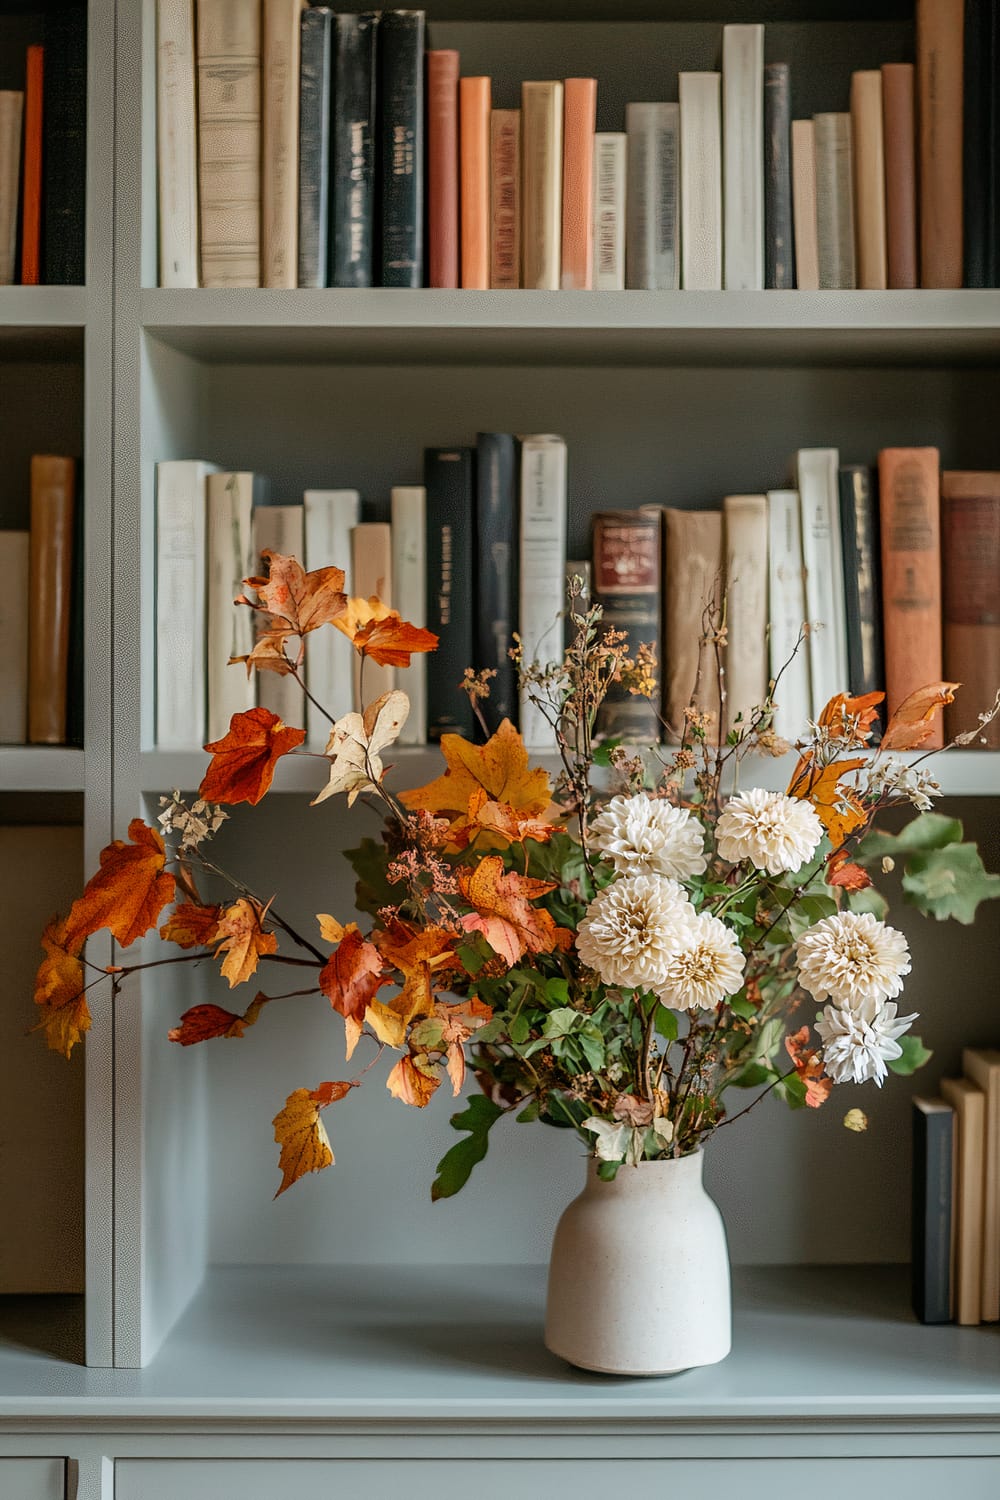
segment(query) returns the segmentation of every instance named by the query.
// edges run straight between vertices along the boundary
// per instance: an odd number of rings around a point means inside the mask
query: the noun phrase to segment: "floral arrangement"
[[[481,744],[443,735],[444,773],[420,789],[392,791],[385,758],[409,712],[406,694],[397,689],[330,724],[327,785],[314,801],[370,799],[384,812],[384,832],[347,853],[358,877],[357,905],[370,927],[321,913],[314,932],[296,932],[272,895],[253,891],[214,862],[210,844],[232,805],[262,800],[282,756],[303,754],[304,733],[261,707],[234,715],[226,737],[205,747],[212,757],[196,800],[166,797],[157,827],[133,820],[127,841],[115,840],[69,913],[46,927],[35,996],[48,1045],[68,1056],[90,1024],[87,990],[104,981],[115,988],[150,963],[213,964],[235,989],[283,966],[294,970],[294,988],[258,990],[242,1012],[199,1003],[182,1015],[169,1040],[183,1046],[242,1037],[276,1001],[316,1002],[341,1019],[352,1076],[296,1088],[273,1120],[283,1190],[334,1161],[323,1112],[350,1095],[387,1051],[394,1060],[385,1082],[394,1098],[422,1109],[446,1083],[457,1096],[471,1067],[477,1086],[451,1121],[462,1136],[440,1161],[433,1196],[453,1195],[487,1152],[489,1128],[505,1114],[575,1130],[609,1178],[624,1164],[688,1154],[771,1092],[793,1107],[821,1107],[837,1083],[884,1083],[888,1072],[909,1073],[929,1056],[897,1004],[912,963],[904,935],[890,926],[872,874],[902,864],[905,899],[927,914],[971,923],[979,900],[1000,896],[1000,877],[988,874],[958,823],[930,811],[938,788],[923,758],[905,764],[897,754],[922,746],[957,684],[934,683],[913,694],[879,727],[880,694],[835,697],[803,732],[788,790],[737,789],[749,759],[789,752],[771,727],[782,680],[724,736],[712,714],[689,708],[679,746],[636,749],[595,738],[598,709],[608,692],[654,695],[656,661],[645,647],[632,656],[572,584],[566,614],[568,644],[561,661],[539,667],[513,646],[523,692],[550,724],[561,767],[554,784],[507,720]],[[323,627],[343,631],[364,663],[404,667],[438,641],[374,599],[346,598],[339,568],[305,572],[295,559],[272,554],[267,578],[251,578],[237,602],[257,615],[257,641],[244,669],[301,676],[310,635]],[[154,929],[175,954],[102,968],[86,957],[86,937],[106,928],[124,950]],[[708,620],[703,645],[725,714],[724,628]],[[463,685],[481,722],[491,674],[468,671]],[[883,811],[905,805],[916,813],[899,835],[875,827]],[[749,1103],[732,1108],[732,1089],[755,1090]],[[863,1112],[852,1108],[844,1124],[865,1129]]]

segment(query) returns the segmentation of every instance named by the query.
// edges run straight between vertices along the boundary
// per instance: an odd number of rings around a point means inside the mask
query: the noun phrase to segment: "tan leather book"
[[[856,270],[857,286],[862,289],[885,289],[887,285],[887,266],[883,124],[882,77],[878,70],[864,70],[852,74],[850,105],[852,128],[852,149],[856,246]]]
[[[941,507],[944,643],[944,673],[947,680],[962,683],[962,688],[944,714],[948,739],[976,727],[978,714],[991,706],[1000,685],[1000,472],[944,471],[941,480]],[[1000,750],[1000,724],[995,718],[972,744]]]
[[[66,737],[66,701],[75,498],[75,461],[71,458],[37,454],[31,458],[31,520],[29,606],[28,738],[34,744],[64,744]]]
[[[955,1205],[956,1209],[956,1322],[962,1325],[978,1325],[981,1320],[983,1257],[984,1193],[983,1175],[986,1120],[985,1096],[975,1084],[964,1078],[941,1080],[941,1096],[954,1108],[957,1140]]]
[[[487,77],[463,77],[459,83],[460,141],[461,280],[462,288],[488,289],[490,284],[490,141],[491,79]]]
[[[686,709],[692,704],[701,712],[711,714],[714,728],[709,737],[713,743],[718,740],[719,702],[717,659],[712,647],[703,643],[706,627],[719,611],[723,582],[723,539],[722,516],[720,511],[663,509],[664,578],[664,628],[663,713],[668,738],[676,742],[683,736]]]
[[[890,288],[916,288],[918,283],[916,177],[916,127],[913,64],[891,63],[882,66],[882,87],[887,255],[887,281]]]
[[[936,448],[889,448],[879,453],[879,471],[884,643],[887,707],[890,715],[911,692],[943,678],[942,639],[939,452]],[[939,715],[925,748],[940,747],[943,743],[943,728]]]
[[[522,283],[525,288],[557,290],[561,277],[561,244],[563,85],[560,81],[529,81],[522,84]]]
[[[594,139],[596,120],[597,80],[592,78],[567,78],[564,83],[561,285],[566,290],[593,289],[593,245]]]
[[[27,737],[29,592],[30,538],[29,532],[0,530],[0,574],[5,582],[0,594],[0,744],[25,744]]]
[[[301,46],[301,14],[308,0],[263,0],[262,226],[262,283],[264,287],[291,288],[297,287],[298,233],[299,89]]]
[[[916,0],[916,39],[919,139],[920,285],[925,288],[960,288],[963,282],[963,194],[962,183],[964,0]]]
[[[23,92],[0,89],[0,285],[12,285],[15,277],[19,192],[21,138],[24,98]]]
[[[260,284],[261,154],[261,13],[259,0],[199,0],[197,11],[199,185],[201,280],[202,287],[255,287]]]
[[[351,583],[354,596],[367,599],[374,596],[393,608],[392,553],[391,526],[383,523],[362,523],[351,530]],[[354,684],[355,708],[359,711],[396,686],[396,675],[394,667],[378,665],[369,660],[365,662],[354,652]]]
[[[813,119],[793,120],[791,128],[792,150],[792,182],[796,288],[802,290],[819,290],[819,274],[816,187],[815,129]]]
[[[458,122],[459,53],[451,49],[427,50],[427,165],[428,277],[431,288],[457,288],[459,284],[459,194]]]
[[[494,109],[491,113],[491,151],[490,168],[491,200],[490,287],[500,289],[517,289],[521,283],[521,110]]]
[[[982,1091],[985,1101],[983,1182],[984,1186],[983,1225],[983,1258],[981,1315],[984,1322],[1000,1322],[1000,1050],[964,1048],[962,1058],[962,1066],[966,1077]]]

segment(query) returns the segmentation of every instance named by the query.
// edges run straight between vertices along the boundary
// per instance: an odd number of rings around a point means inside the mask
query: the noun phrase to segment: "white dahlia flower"
[[[874,1081],[880,1088],[887,1075],[887,1062],[899,1057],[903,1051],[897,1038],[905,1032],[916,1018],[915,1014],[899,1018],[895,1002],[882,999],[866,999],[853,1006],[827,1005],[816,1021],[816,1029],[823,1042],[823,1062],[825,1070],[835,1084]]]
[[[707,864],[702,826],[691,813],[662,799],[653,799],[641,793],[633,796],[617,795],[592,823],[591,832],[594,843],[621,874],[647,873],[683,880],[703,872]]]
[[[911,968],[908,945],[903,935],[868,913],[862,914],[844,911],[819,921],[800,936],[796,945],[800,982],[819,1002],[829,997],[837,1004],[854,1006],[863,1001],[880,1001],[897,996],[903,988],[902,978]]]
[[[772,875],[799,870],[814,854],[823,836],[823,825],[809,802],[777,792],[753,789],[734,796],[728,801],[718,820],[716,834],[718,851],[723,858],[735,864],[747,860]]]
[[[680,945],[668,961],[664,980],[656,989],[663,1004],[674,1009],[714,1009],[721,1001],[737,992],[742,986],[745,960],[736,935],[721,919],[703,912],[689,922],[681,935]]]
[[[634,874],[616,880],[596,894],[576,934],[576,948],[582,962],[597,973],[606,984],[630,988],[654,988],[663,980],[668,962],[694,912],[681,887],[669,878]]]

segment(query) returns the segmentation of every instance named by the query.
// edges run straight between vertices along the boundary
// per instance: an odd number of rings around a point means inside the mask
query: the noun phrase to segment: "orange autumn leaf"
[[[823,1064],[818,1052],[810,1044],[808,1026],[804,1026],[796,1033],[785,1037],[785,1047],[799,1077],[805,1085],[807,1107],[818,1108],[827,1100],[832,1087],[832,1080],[823,1074]]]
[[[246,1028],[255,1024],[263,1007],[270,998],[260,992],[244,1013],[236,1014],[213,1004],[199,1004],[183,1013],[179,1025],[168,1032],[168,1040],[186,1046],[216,1038],[238,1038],[242,1036]]]
[[[890,717],[881,741],[881,749],[892,751],[915,749],[925,742],[932,732],[934,718],[942,707],[953,702],[955,690],[960,687],[960,683],[938,682],[926,685],[907,696]]]
[[[334,622],[336,628],[348,637],[353,644],[355,637],[372,623],[399,617],[397,612],[379,599],[375,594],[366,599],[359,597],[348,597],[345,608]]]
[[[885,692],[877,691],[857,696],[841,693],[831,698],[822,711],[817,722],[821,726],[827,728],[836,736],[843,736],[849,720],[854,721],[858,737],[866,740],[870,738],[872,729],[878,718],[878,707],[884,700]]]
[[[221,974],[228,979],[230,989],[246,981],[256,972],[260,957],[275,952],[278,946],[276,934],[263,930],[262,924],[266,911],[249,898],[241,898],[225,910],[219,920],[216,937],[220,939],[215,956],[226,955],[221,967]]]
[[[46,955],[36,974],[34,1000],[39,1009],[40,1018],[33,1030],[44,1030],[48,1047],[69,1058],[74,1047],[91,1026],[91,1017],[84,993],[85,981],[82,963],[75,953],[66,950],[66,923],[55,918],[46,927],[41,938]]]
[[[816,766],[812,751],[806,751],[800,758],[788,788],[789,795],[811,802],[826,830],[830,841],[835,849],[843,843],[849,834],[864,823],[868,815],[856,793],[847,785],[841,785],[840,778],[867,763],[864,757],[841,760],[825,766]]]
[[[274,1197],[279,1196],[307,1173],[322,1170],[333,1164],[335,1159],[326,1130],[321,1118],[321,1111],[329,1105],[343,1099],[354,1085],[350,1082],[325,1082],[312,1091],[301,1087],[288,1096],[284,1107],[273,1120],[274,1140],[280,1147],[279,1164],[283,1179]]]
[[[206,801],[231,805],[245,801],[256,806],[271,785],[277,760],[302,744],[305,739],[305,730],[287,727],[279,717],[262,706],[232,715],[228,733],[221,739],[204,746],[213,756],[198,793]]]
[[[360,654],[381,665],[403,667],[410,666],[411,654],[434,651],[438,644],[439,637],[426,629],[413,626],[395,613],[382,620],[372,620],[353,637],[353,645]]]
[[[466,1068],[464,1045],[478,1028],[490,1020],[493,1013],[491,1007],[476,998],[471,998],[451,1005],[437,1004],[434,1009],[434,1017],[442,1023],[442,1045],[446,1050],[446,1069],[453,1088],[453,1095],[458,1096],[465,1080]]]
[[[175,877],[165,870],[166,856],[163,840],[159,832],[137,818],[130,823],[128,830],[129,842],[116,840],[100,852],[100,868],[87,884],[81,897],[74,902],[65,924],[66,950],[77,952],[86,937],[106,927],[123,947],[128,948],[155,925],[163,909],[175,898]]]
[[[857,864],[850,861],[847,851],[842,849],[831,855],[827,865],[826,881],[828,885],[851,891],[859,891],[872,885],[872,881],[867,871]]]
[[[440,1070],[433,1065],[418,1066],[408,1055],[399,1060],[388,1075],[386,1086],[392,1095],[407,1104],[419,1108],[426,1106],[441,1083]]]
[[[402,792],[399,799],[409,808],[447,817],[455,829],[467,823],[470,800],[479,790],[485,791],[489,800],[507,805],[523,817],[535,817],[546,812],[551,802],[551,787],[548,775],[543,768],[530,768],[528,754],[520,735],[508,720],[504,720],[494,735],[481,747],[453,734],[442,735],[441,751],[448,767],[447,771],[424,787]],[[505,847],[511,840],[497,829],[484,837],[483,843],[495,847]]]
[[[363,1020],[366,1009],[382,984],[386,982],[383,972],[382,958],[372,943],[363,937],[355,923],[350,923],[343,931],[338,946],[320,972],[319,985],[333,1007],[346,1019]]]
[[[256,604],[243,596],[237,601],[263,611],[271,617],[267,633],[274,635],[288,634],[301,637],[327,624],[333,624],[344,611],[348,600],[344,592],[345,574],[340,568],[331,566],[307,572],[294,557],[266,550],[262,553],[268,564],[267,576],[249,578],[244,581],[256,592]]]
[[[537,953],[550,952],[557,948],[568,949],[573,935],[566,929],[560,928],[546,910],[532,906],[531,902],[556,888],[556,883],[522,876],[513,871],[505,873],[501,857],[487,856],[473,869],[458,869],[460,895],[476,910],[462,917],[464,930],[481,932],[494,951],[513,967],[525,952]]]
[[[466,822],[455,821],[450,832],[456,847],[464,848],[484,834],[498,835],[509,843],[531,840],[538,842],[549,842],[554,833],[561,831],[562,826],[513,807],[508,803],[491,800],[484,787],[477,787],[470,797]]]
[[[220,905],[201,905],[190,902],[177,905],[160,929],[161,940],[173,942],[183,949],[211,946],[216,941],[218,924],[222,909]]]
[[[229,665],[245,664],[248,680],[252,675],[254,670],[272,672],[278,675],[289,675],[296,671],[299,664],[297,652],[295,661],[291,659],[286,652],[286,644],[292,639],[287,633],[275,632],[263,632],[258,636],[251,651],[244,655],[237,655],[229,658]]]
[[[365,1018],[380,1041],[389,1046],[398,1047],[404,1044],[407,1027],[414,1018],[431,1014],[438,991],[461,966],[455,952],[455,935],[433,926],[417,931],[398,920],[373,936],[386,968],[396,970],[404,981],[400,993],[386,1005],[374,999],[369,1006]]]

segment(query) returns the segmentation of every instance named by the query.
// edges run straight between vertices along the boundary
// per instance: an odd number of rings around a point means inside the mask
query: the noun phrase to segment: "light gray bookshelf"
[[[24,746],[0,746],[0,792],[40,792],[85,791],[85,755],[82,749],[62,747]]]

